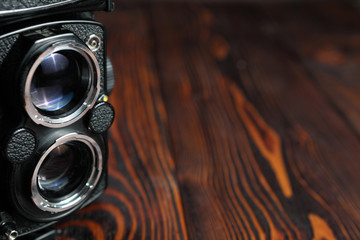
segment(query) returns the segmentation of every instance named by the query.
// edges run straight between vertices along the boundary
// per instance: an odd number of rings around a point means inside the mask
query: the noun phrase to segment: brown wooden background
[[[115,69],[116,85],[111,98],[117,116],[110,132],[109,186],[106,192],[97,202],[73,215],[69,220],[58,225],[58,239],[218,239],[360,239],[360,11],[353,6],[339,3],[327,4],[248,4],[146,3],[129,5],[118,2],[116,12],[97,14],[98,20],[104,22],[108,31],[108,52]]]

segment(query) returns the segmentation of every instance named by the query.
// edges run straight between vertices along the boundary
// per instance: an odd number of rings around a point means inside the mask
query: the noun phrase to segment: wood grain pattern
[[[322,5],[311,4],[301,5],[241,5],[165,4],[159,3],[126,5],[119,2],[119,7],[113,14],[99,14],[98,19],[107,25],[109,54],[114,64],[116,84],[111,100],[116,110],[117,117],[110,132],[109,187],[103,197],[58,226],[60,239],[360,239],[360,120],[360,80],[360,53],[359,10],[342,4]]]

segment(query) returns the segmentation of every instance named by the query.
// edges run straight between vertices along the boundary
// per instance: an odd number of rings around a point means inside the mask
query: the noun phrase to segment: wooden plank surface
[[[127,5],[119,3],[117,11],[110,14],[98,14],[98,19],[106,24],[108,35],[108,52],[115,69],[116,84],[111,100],[116,110],[116,120],[110,131],[109,187],[105,194],[94,204],[80,211],[58,226],[58,239],[360,239],[360,225],[360,42],[359,9],[339,4],[272,5],[226,4],[207,5],[201,4],[167,4],[159,3]]]

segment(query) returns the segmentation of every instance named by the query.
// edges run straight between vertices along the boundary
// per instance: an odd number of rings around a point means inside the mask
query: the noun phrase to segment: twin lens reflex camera
[[[93,11],[112,11],[113,3],[109,0],[1,0],[0,5],[0,173],[0,239],[14,239],[29,236],[63,218],[78,209],[90,203],[103,193],[106,187],[107,171],[107,131],[114,119],[114,109],[107,101],[114,84],[111,62],[106,56],[104,26],[93,18]]]

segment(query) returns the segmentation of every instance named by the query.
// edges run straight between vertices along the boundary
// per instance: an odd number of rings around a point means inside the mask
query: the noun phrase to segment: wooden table
[[[215,4],[173,3],[123,4],[118,2],[116,12],[98,14],[97,18],[108,27],[108,52],[115,69],[116,85],[110,99],[116,110],[117,117],[110,131],[109,185],[107,191],[97,202],[73,215],[69,220],[58,225],[59,233],[58,239],[217,239],[360,239],[360,9],[342,4]]]

